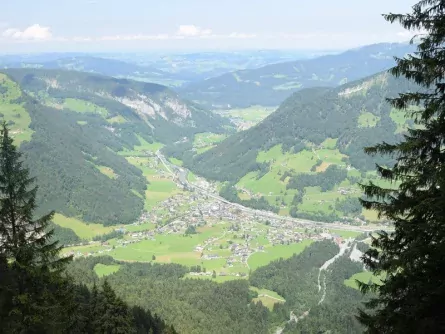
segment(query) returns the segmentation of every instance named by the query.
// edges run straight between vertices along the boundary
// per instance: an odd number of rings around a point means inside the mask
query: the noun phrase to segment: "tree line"
[[[60,256],[61,245],[53,239],[54,233],[50,226],[54,210],[36,219],[36,197],[38,188],[22,160],[22,155],[14,145],[5,121],[0,132],[0,325],[0,333],[176,333],[174,328],[166,325],[164,321],[140,307],[131,307],[115,294],[108,282],[104,281],[99,288],[95,284],[91,291],[84,286],[76,284],[66,269],[73,258]]]

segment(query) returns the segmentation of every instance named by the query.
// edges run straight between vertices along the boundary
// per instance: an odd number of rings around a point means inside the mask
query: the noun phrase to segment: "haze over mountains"
[[[259,50],[257,51],[221,52],[210,52],[175,54],[151,53],[137,54],[101,53],[90,54],[86,53],[49,53],[0,56],[0,67],[7,68],[36,68],[72,70],[95,73],[110,76],[163,84],[174,87],[210,78],[233,70],[255,68],[292,59],[302,59],[316,56],[318,52],[277,51]],[[318,53],[325,54],[329,51]]]
[[[305,88],[325,86],[333,87],[368,76],[387,69],[395,65],[394,56],[401,57],[415,50],[414,46],[409,44],[393,44],[383,43],[363,47],[334,55],[330,55],[304,60],[286,62],[264,66],[256,69],[242,70],[226,74],[200,82],[190,84],[181,90],[185,97],[196,101],[210,108],[228,109],[239,107],[247,107],[252,105],[271,106],[277,106],[292,93]]]

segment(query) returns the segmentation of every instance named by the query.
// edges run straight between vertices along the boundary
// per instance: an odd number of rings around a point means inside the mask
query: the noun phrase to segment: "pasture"
[[[79,99],[69,98],[68,98],[64,100],[64,102],[63,107],[70,110],[81,113],[95,113],[100,115],[104,117],[108,116],[108,111],[104,108],[97,105],[91,102]]]
[[[249,257],[248,262],[250,269],[254,270],[262,266],[264,266],[273,261],[281,258],[286,259],[291,257],[295,254],[301,253],[306,247],[310,245],[313,241],[308,239],[299,243],[287,245],[279,245],[266,247],[264,252],[259,252],[254,254]]]
[[[101,278],[115,273],[120,269],[120,265],[106,265],[99,263],[95,265],[94,270],[98,277]]]
[[[344,284],[349,287],[356,289],[359,289],[358,285],[356,281],[357,280],[364,283],[369,283],[367,282],[371,281],[378,284],[381,283],[381,279],[378,277],[374,276],[371,272],[367,271],[357,273],[348,279],[344,281]],[[380,276],[384,278],[384,275]]]
[[[113,226],[107,227],[100,224],[96,224],[92,223],[88,224],[76,218],[63,216],[63,215],[56,213],[52,221],[59,226],[72,229],[81,239],[91,240],[95,236],[101,235],[112,232],[117,226]]]
[[[18,145],[25,141],[30,141],[33,132],[29,127],[31,123],[31,117],[21,104],[14,103],[13,101],[19,98],[22,94],[18,84],[11,80],[5,75],[0,73],[0,113],[1,115],[0,120],[4,120],[10,124],[10,134],[13,139],[15,144]]]

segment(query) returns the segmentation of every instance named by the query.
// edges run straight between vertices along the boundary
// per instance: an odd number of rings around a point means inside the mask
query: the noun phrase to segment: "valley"
[[[358,290],[356,280],[381,282],[363,266],[360,258],[370,241],[369,235],[376,230],[394,231],[392,224],[374,211],[364,209],[358,200],[364,196],[361,185],[369,182],[390,188],[398,184],[380,180],[375,170],[375,163],[390,164],[394,160],[370,157],[363,153],[363,148],[379,140],[396,141],[413,125],[402,112],[385,105],[385,99],[414,86],[403,80],[396,80],[384,72],[393,62],[388,55],[408,52],[408,45],[381,44],[321,57],[291,58],[288,53],[264,54],[250,57],[248,52],[219,61],[214,54],[176,55],[155,60],[135,55],[57,57],[43,62],[37,56],[0,72],[0,117],[10,126],[12,138],[23,154],[24,162],[38,181],[38,213],[56,210],[50,226],[54,231],[53,239],[63,246],[61,255],[75,259],[67,269],[77,282],[91,289],[97,282],[108,282],[127,303],[149,309],[183,333],[220,333],[222,328],[235,333],[289,333],[320,328],[341,333],[345,322],[352,332],[362,327],[350,316],[365,299]],[[202,68],[192,61],[195,56],[202,60]]]
[[[151,150],[147,144],[136,147],[137,156],[132,156],[130,152],[123,152],[126,156],[127,160],[140,168],[149,181],[145,207],[146,211],[135,224],[117,226],[112,230],[118,232],[118,239],[113,234],[108,240],[88,242],[84,245],[66,247],[63,253],[79,257],[101,255],[109,255],[119,261],[129,261],[167,263],[176,263],[200,270],[191,271],[189,278],[206,278],[218,281],[230,279],[247,278],[250,271],[281,258],[288,258],[303,251],[310,243],[327,238],[338,238],[339,241],[374,229],[367,227],[353,227],[349,225],[320,223],[284,217],[262,211],[254,210],[226,200],[218,195],[216,186],[197,176],[193,181],[188,181],[188,171],[169,162],[160,152]]]

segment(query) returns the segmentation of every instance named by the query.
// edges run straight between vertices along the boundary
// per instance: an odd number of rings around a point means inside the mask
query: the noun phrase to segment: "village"
[[[190,251],[195,252],[200,259],[208,261],[224,260],[224,264],[220,270],[216,272],[203,270],[198,266],[191,267],[190,276],[226,276],[245,277],[249,270],[248,259],[255,253],[266,253],[275,246],[297,244],[307,240],[315,241],[325,239],[334,239],[339,245],[344,241],[341,237],[321,228],[309,228],[305,225],[292,222],[286,222],[276,219],[265,219],[249,212],[243,211],[196,192],[184,192],[167,199],[150,212],[144,212],[138,221],[127,228],[123,227],[114,230],[121,234],[117,239],[101,241],[93,241],[89,244],[100,246],[97,250],[84,252],[80,251],[71,251],[68,255],[79,257],[112,254],[118,248],[127,248],[147,240],[155,241],[161,236],[182,236],[186,238],[188,234],[199,234],[200,228],[207,228],[220,227],[220,234],[210,237],[195,245]],[[148,222],[153,223],[153,228],[132,232],[131,227],[143,226]],[[240,268],[240,270],[231,270],[234,268]]]
[[[198,177],[192,182],[187,181],[187,171],[169,162],[158,152],[146,151],[145,166],[156,171],[155,178],[172,180],[180,190],[152,208],[143,212],[137,222],[130,225],[117,227],[112,239],[91,241],[87,243],[88,248],[81,247],[70,250],[66,255],[77,257],[108,255],[119,258],[119,249],[131,254],[133,248],[147,241],[157,242],[161,239],[170,243],[178,242],[178,237],[197,236],[195,245],[183,250],[187,254],[196,254],[191,257],[198,259],[196,263],[207,263],[209,267],[218,267],[211,271],[200,265],[190,266],[190,276],[226,276],[245,277],[250,272],[249,259],[257,253],[269,254],[278,246],[289,247],[289,257],[293,254],[291,250],[293,245],[325,239],[333,239],[339,246],[344,242],[343,238],[330,232],[326,225],[288,219],[231,203],[218,196],[216,185]],[[212,235],[204,239],[199,236],[205,235],[205,230],[212,231]],[[153,255],[149,260],[154,261],[157,257]],[[219,267],[212,263],[223,263]],[[169,255],[161,254],[161,259]],[[146,252],[155,251],[147,248]],[[137,164],[141,161],[135,157]],[[350,189],[340,189],[346,191]]]

